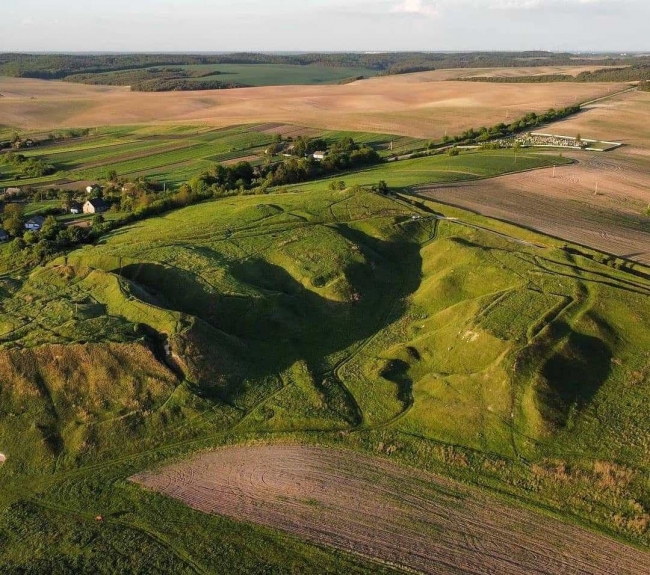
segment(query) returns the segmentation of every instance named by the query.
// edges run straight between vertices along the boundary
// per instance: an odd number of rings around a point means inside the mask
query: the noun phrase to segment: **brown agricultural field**
[[[27,129],[41,129],[155,123],[223,126],[256,122],[281,122],[330,129],[391,133],[416,137],[439,138],[446,133],[455,134],[468,128],[494,124],[516,118],[532,111],[538,112],[596,98],[623,86],[598,83],[580,84],[499,84],[441,81],[437,72],[375,78],[344,85],[316,86],[283,86],[195,92],[140,93],[122,87],[90,86],[69,83],[28,79],[0,78],[0,124]]]
[[[624,146],[610,152],[570,152],[565,154],[577,161],[573,165],[556,168],[554,178],[552,169],[509,175],[488,180],[455,185],[430,186],[417,191],[433,199],[521,225],[599,250],[650,265],[650,217],[642,214],[650,205],[650,94],[641,92],[626,92],[587,106],[583,113],[543,129],[551,133],[623,142]]]
[[[646,92],[633,91],[617,95],[607,99],[585,106],[583,113],[552,125],[554,133],[565,134],[573,136],[579,133],[584,137],[598,139],[621,141],[627,144],[623,150],[631,159],[644,160],[650,164],[650,93]]]
[[[534,67],[516,67],[494,68],[477,68],[455,69],[436,70],[434,73],[438,79],[448,79],[478,77],[500,78],[513,77],[551,75],[570,75],[574,77],[583,72],[589,72],[609,68],[608,66],[536,66]]]
[[[140,473],[131,480],[180,500],[198,510],[218,514],[283,530],[321,545],[327,545],[422,573],[580,574],[631,573],[650,572],[650,555],[588,531],[518,507],[510,506],[485,493],[436,476],[351,452],[314,447],[284,445],[231,447],[201,454],[188,461],[169,465],[157,471]]]

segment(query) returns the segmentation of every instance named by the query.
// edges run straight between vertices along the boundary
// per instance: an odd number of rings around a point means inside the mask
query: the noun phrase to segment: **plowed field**
[[[538,170],[467,183],[423,187],[417,191],[434,200],[472,210],[481,214],[517,224],[563,239],[646,264],[650,264],[650,218],[641,214],[650,201],[650,183],[647,168],[630,160],[623,148],[612,153],[574,153],[577,163],[572,165]]]
[[[223,515],[280,529],[319,544],[324,544],[424,573],[576,574],[650,573],[650,555],[582,529],[523,509],[509,506],[481,492],[429,474],[351,452],[305,446],[249,446],[226,448],[202,454],[190,460],[134,476],[133,481],[180,500],[201,511]]]

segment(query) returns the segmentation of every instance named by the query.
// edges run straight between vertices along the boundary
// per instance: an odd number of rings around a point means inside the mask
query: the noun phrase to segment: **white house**
[[[89,194],[93,192],[93,191],[97,191],[101,189],[98,185],[94,184],[96,185],[90,185],[86,187],[86,192]]]
[[[26,222],[23,226],[28,230],[33,231],[37,231],[41,229],[44,222],[45,221],[45,217],[39,215],[33,217]]]
[[[327,153],[326,151],[315,151],[312,155],[313,159],[318,161],[322,161],[326,157]]]
[[[101,213],[107,211],[109,207],[107,203],[103,199],[99,198],[97,198],[86,201],[83,206],[83,213],[88,214],[92,214]]]

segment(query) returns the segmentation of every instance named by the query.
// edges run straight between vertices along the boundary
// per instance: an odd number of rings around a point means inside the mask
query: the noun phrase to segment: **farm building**
[[[86,193],[90,194],[91,193],[102,190],[101,189],[100,186],[96,184],[92,185],[90,185],[86,187]]]
[[[69,212],[72,214],[78,214],[82,213],[83,207],[80,203],[76,202],[71,202],[68,207]]]
[[[109,207],[107,203],[103,199],[99,198],[94,198],[96,199],[91,199],[85,202],[83,206],[83,213],[87,214],[91,214],[102,213],[107,211]]]
[[[314,159],[315,160],[321,161],[326,158],[327,152],[325,151],[315,151],[312,155],[312,156]]]
[[[9,187],[11,188],[7,188],[4,192],[4,197],[8,198],[9,197],[17,195],[21,193],[21,189],[16,187]]]
[[[0,228],[0,242],[4,242],[9,240],[9,236],[6,231]]]
[[[26,222],[24,226],[27,230],[36,231],[40,230],[45,220],[45,217],[39,215],[33,217]]]
[[[6,460],[6,456],[4,454],[0,453],[0,464],[5,462]]]

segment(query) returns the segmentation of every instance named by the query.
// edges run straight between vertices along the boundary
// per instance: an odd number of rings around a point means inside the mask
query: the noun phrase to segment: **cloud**
[[[446,9],[465,6],[477,9],[498,10],[530,10],[556,7],[586,7],[592,5],[603,5],[616,3],[621,0],[401,0],[393,6],[391,12],[405,14],[425,16],[437,16]]]
[[[401,0],[399,4],[393,8],[393,12],[397,13],[426,16],[436,16],[439,14],[439,10],[433,5],[436,3],[428,2],[425,0]]]

